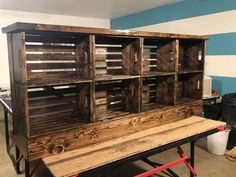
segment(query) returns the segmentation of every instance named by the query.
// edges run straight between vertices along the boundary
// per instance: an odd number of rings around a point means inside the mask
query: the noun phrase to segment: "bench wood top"
[[[140,153],[183,139],[202,133],[209,131],[222,126],[226,125],[224,122],[216,121],[195,116],[189,118],[172,123],[167,124],[128,135],[124,137],[118,138],[102,143],[94,145],[87,146],[82,148],[71,151],[65,152],[61,154],[48,157],[44,158],[43,161],[48,168],[55,177],[64,177],[71,176],[77,174],[99,167],[124,158]]]

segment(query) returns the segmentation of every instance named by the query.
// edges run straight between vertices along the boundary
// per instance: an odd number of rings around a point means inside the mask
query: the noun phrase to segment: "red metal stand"
[[[197,174],[192,166],[188,161],[188,156],[185,154],[180,146],[178,146],[177,149],[177,151],[181,158],[172,162],[165,164],[157,168],[155,168],[151,170],[145,172],[135,176],[136,177],[147,177],[159,172],[160,172],[169,168],[177,165],[183,163],[188,167],[190,171],[193,176],[197,176]]]
[[[30,177],[32,177],[36,171],[39,166],[41,162],[41,160],[38,160],[32,169],[32,170],[29,174]]]

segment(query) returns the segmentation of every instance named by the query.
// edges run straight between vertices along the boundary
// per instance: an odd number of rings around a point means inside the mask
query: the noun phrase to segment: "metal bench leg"
[[[19,174],[20,174],[20,160],[21,162],[20,156],[20,152],[18,147],[16,146],[15,145],[16,157],[16,173]]]
[[[5,123],[4,121],[5,125],[5,135],[6,147],[7,153],[11,160],[14,167],[16,173],[19,174],[20,174],[19,162],[18,164],[16,161],[19,157],[19,150],[16,146],[16,155],[15,157],[13,153],[11,153],[11,149],[10,140],[11,136],[9,134],[8,119],[8,113],[6,109],[4,109],[4,119]]]
[[[194,168],[195,162],[195,158],[194,160],[195,156],[195,142],[194,141],[190,143],[190,163],[193,168]],[[194,175],[190,170],[190,177],[194,177]]]
[[[25,177],[30,177],[30,168],[29,161],[25,159]]]

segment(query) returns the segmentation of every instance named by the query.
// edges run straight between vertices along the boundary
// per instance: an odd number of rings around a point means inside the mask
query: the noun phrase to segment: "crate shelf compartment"
[[[176,102],[177,104],[180,103],[188,102],[196,100],[202,99],[202,82],[203,74],[201,73],[192,73],[188,74],[182,74],[178,75],[178,82],[177,87]]]
[[[31,136],[35,136],[40,135],[45,133],[54,132],[63,129],[72,128],[70,127],[81,125],[90,122],[90,107],[89,109],[90,97],[89,92],[90,88],[90,84],[78,84],[74,85],[61,86],[31,88],[27,89],[28,91],[29,119],[29,121]]]
[[[80,35],[64,34],[46,33],[38,33],[40,34],[25,33],[25,56],[26,60],[27,80],[29,87],[34,87],[46,85],[63,85],[75,83],[79,83],[90,82],[91,78],[90,69],[90,54],[89,56],[90,48],[90,35]]]
[[[139,50],[140,46],[140,39],[138,38],[127,38],[107,36],[95,36],[95,73],[97,79],[102,80],[110,80],[110,78],[120,77],[125,79],[129,77],[132,78],[132,76],[136,76],[140,74],[140,67],[141,55]]]
[[[140,101],[139,97],[140,89],[139,83],[140,79],[139,78],[137,79],[121,80],[96,82],[95,87],[95,107],[96,121],[101,121],[110,120],[116,118],[120,118],[125,115],[128,115],[134,113],[138,113],[140,109]]]
[[[193,40],[180,40],[179,43],[179,54],[178,71],[181,72],[187,72],[189,73],[197,71],[203,71],[204,67],[205,46],[205,41]]]
[[[147,77],[143,78],[142,89],[142,111],[146,111],[163,107],[174,104],[174,94],[175,76],[173,75],[169,75],[171,76],[151,77]]]
[[[176,60],[176,41],[174,40],[153,39],[149,38],[144,38],[143,43],[143,57],[142,61],[143,73],[144,76],[153,75],[159,76],[160,75],[169,75],[169,73],[177,71],[176,70],[175,64]]]

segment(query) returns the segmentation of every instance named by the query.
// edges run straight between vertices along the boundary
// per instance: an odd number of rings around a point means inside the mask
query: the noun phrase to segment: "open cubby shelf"
[[[77,85],[72,85],[56,86],[32,88],[27,89],[28,100],[29,112],[29,121],[31,133],[32,137],[40,133],[45,133],[59,130],[63,128],[73,127],[75,124],[78,125],[84,124],[90,122],[90,107],[89,109],[90,97],[89,92],[90,88],[90,84],[75,84]]]
[[[139,79],[131,79],[127,80],[122,80],[108,81],[96,82],[95,87],[95,104],[96,108],[95,112],[97,121],[103,121],[108,120],[126,115],[133,113],[138,113],[139,111]]]
[[[206,36],[185,35],[164,33],[140,32],[93,28],[23,23],[15,23],[2,30],[7,33],[11,87],[13,126],[16,143],[23,155],[31,160],[41,159],[57,151],[58,146],[65,150],[69,150],[123,136],[127,134],[136,132],[168,122],[175,121],[200,112],[202,93],[202,81],[204,68],[205,46]],[[158,116],[162,117],[161,121]]]
[[[146,111],[163,107],[174,104],[174,97],[175,79],[175,75],[169,75],[169,76],[149,77],[144,77],[142,81],[142,100],[141,109],[142,111]]]
[[[109,80],[113,77],[123,78],[125,79],[129,77],[131,78],[136,75],[136,76],[140,74],[140,69],[139,65],[140,61],[140,51],[138,50],[140,43],[140,39],[138,38],[119,37],[115,36],[95,36],[95,73],[96,79],[102,80],[100,79]]]
[[[179,74],[178,77],[177,91],[176,102],[177,104],[180,103],[191,101],[199,99],[202,99],[202,92],[203,80],[202,82],[203,77],[203,73],[189,73],[187,74]]]
[[[169,75],[169,73],[172,73],[176,71],[176,64],[175,66],[176,58],[176,40],[166,39],[144,38],[143,41],[143,60],[142,58],[143,64],[143,75],[147,76],[152,75],[158,75],[156,76],[163,75]]]
[[[25,33],[25,52],[24,50],[26,61],[25,61],[27,76],[28,87],[35,87],[55,85],[64,85],[72,83],[76,84],[77,83],[91,82],[91,72],[90,67],[91,63],[89,55],[89,46],[90,42],[89,35],[76,34],[56,34],[52,32],[48,33]]]
[[[181,72],[187,72],[189,73],[199,71],[203,71],[204,65],[205,49],[205,44],[203,41],[195,40],[179,40],[179,54],[178,71]]]

